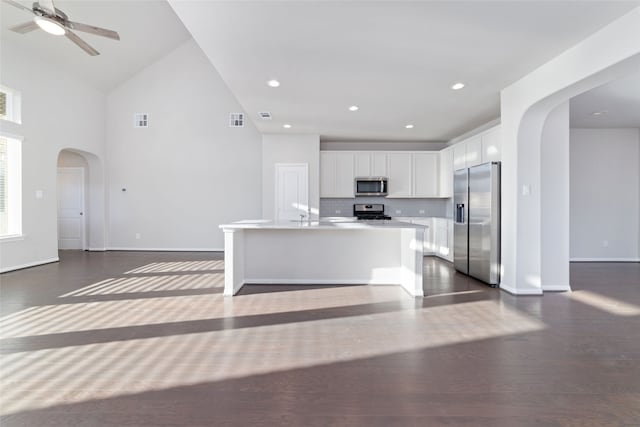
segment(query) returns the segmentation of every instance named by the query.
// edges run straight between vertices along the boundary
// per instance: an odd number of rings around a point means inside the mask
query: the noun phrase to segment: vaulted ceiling
[[[502,89],[640,4],[635,1],[280,1],[168,1],[262,132],[318,132],[324,140],[447,140],[499,116],[499,94]],[[257,117],[260,111],[269,111],[273,118],[265,122]],[[463,81],[467,87],[458,91],[451,90],[450,85]],[[275,78],[282,84],[277,88],[269,87],[265,82]],[[348,110],[353,104],[360,108],[355,113]]]
[[[500,116],[499,91],[640,4],[640,0],[620,1],[363,1],[181,0],[75,1],[55,0],[56,6],[74,20],[119,31],[121,42],[82,33],[82,37],[102,53],[97,57],[88,56],[68,40],[36,31],[20,36],[7,28],[29,20],[31,15],[1,2],[1,44],[9,43],[58,66],[106,92],[174,49],[193,36],[262,133],[290,132],[319,133],[323,140],[385,140],[440,141],[450,139]],[[572,100],[573,122],[582,123],[578,115],[608,107],[595,107],[597,93]],[[455,92],[449,88],[455,82],[465,82],[466,88]],[[270,111],[272,120],[261,120],[257,113]],[[628,96],[628,85],[614,90],[619,95]],[[265,83],[276,78],[282,85],[274,89]],[[347,109],[354,104],[360,108],[354,113]],[[30,8],[31,0],[17,0]]]

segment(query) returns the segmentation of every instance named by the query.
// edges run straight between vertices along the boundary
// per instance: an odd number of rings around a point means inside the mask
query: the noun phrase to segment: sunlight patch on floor
[[[4,390],[2,413],[9,414],[24,410],[124,395],[181,386],[342,362],[529,332],[544,329],[545,324],[494,299],[415,309],[413,305],[399,310],[317,320],[130,340],[20,352],[3,356],[0,386]],[[304,298],[297,300],[288,296],[280,311],[300,309],[311,295],[312,304],[306,307],[321,306],[333,301],[333,306],[374,302],[366,293],[380,294],[377,298],[383,300],[390,296],[388,289],[370,287],[362,289],[357,288],[343,289],[363,298],[344,298],[334,289],[322,289],[299,292]],[[273,305],[276,293],[235,300],[232,312],[261,314]],[[144,316],[127,317],[130,325],[175,320],[175,314],[188,308],[174,306],[155,317],[152,311],[145,311]],[[208,311],[220,312],[221,301],[211,304],[202,299],[189,310],[203,314]],[[88,329],[99,322],[89,318],[77,317],[75,329]],[[51,319],[40,318],[39,328],[43,332],[59,329]],[[109,324],[117,324],[116,312],[128,308],[119,306]],[[94,312],[101,313],[102,309],[96,306]],[[24,332],[31,329],[23,324]],[[27,317],[22,322],[31,322]]]
[[[195,271],[218,270],[224,270],[224,260],[210,260],[208,261],[192,261],[170,262],[156,262],[125,272],[125,274],[157,273],[167,273],[174,272]]]
[[[577,301],[608,313],[620,316],[636,316],[640,315],[640,306],[625,302],[593,292],[585,290],[577,290],[563,295],[575,301]]]
[[[58,298],[92,295],[103,295],[129,293],[151,292],[172,290],[201,289],[224,286],[224,273],[207,273],[203,274],[187,274],[176,276],[151,276],[112,278],[101,281],[62,295]]]
[[[302,287],[297,291],[287,291],[286,303],[277,303],[285,300],[280,293],[267,293],[226,298],[220,294],[210,294],[179,296],[169,298],[153,297],[108,301],[101,301],[65,304],[62,298],[60,304],[31,307],[0,319],[0,338],[10,338],[83,331],[201,320],[212,320],[226,317],[260,315],[310,310],[319,310],[353,305],[396,301],[400,298],[412,300],[396,287],[380,287],[375,291],[369,287],[353,287],[306,289]]]

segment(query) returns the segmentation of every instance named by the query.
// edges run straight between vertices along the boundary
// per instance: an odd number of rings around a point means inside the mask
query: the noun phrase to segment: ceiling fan
[[[70,21],[65,13],[58,9],[54,5],[53,0],[39,0],[33,4],[31,9],[13,0],[2,0],[5,2],[17,8],[31,13],[35,15],[32,21],[12,27],[10,30],[21,34],[23,34],[40,28],[48,33],[55,35],[64,35],[91,56],[99,55],[99,52],[84,41],[70,30],[76,30],[101,36],[116,40],[120,40],[119,34],[114,31],[81,23]]]

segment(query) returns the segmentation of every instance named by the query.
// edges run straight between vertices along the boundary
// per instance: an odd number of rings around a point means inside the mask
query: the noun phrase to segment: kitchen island
[[[244,284],[293,284],[297,285],[314,284],[349,285],[359,284],[378,285],[399,285],[414,297],[423,296],[422,281],[424,226],[392,220],[380,221],[297,221],[275,222],[267,220],[247,220],[219,226],[225,232],[225,279],[224,296],[236,295]]]

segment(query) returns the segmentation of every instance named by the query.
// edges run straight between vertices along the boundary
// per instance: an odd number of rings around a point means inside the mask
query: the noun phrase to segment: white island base
[[[349,285],[357,284],[380,285],[400,285],[411,295],[416,297],[423,296],[422,274],[424,226],[394,221],[350,222],[298,222],[278,223],[259,221],[244,221],[220,226],[225,234],[225,281],[224,296],[236,295],[244,284],[293,284],[297,285],[314,284]]]

